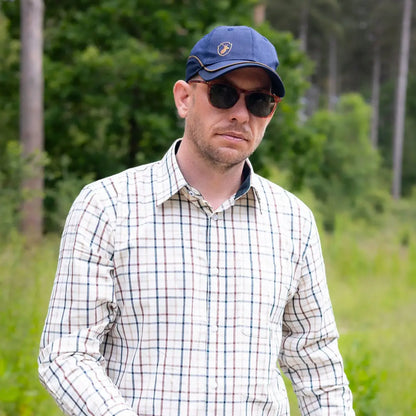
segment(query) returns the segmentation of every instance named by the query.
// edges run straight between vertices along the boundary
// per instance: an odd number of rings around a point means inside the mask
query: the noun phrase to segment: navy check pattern
[[[338,335],[328,292],[318,233],[311,211],[293,195],[254,173],[248,161],[249,177],[244,188],[214,212],[198,192],[187,184],[180,171],[175,158],[176,141],[161,161],[129,170],[86,186],[72,205],[63,233],[56,276],[42,339],[39,360],[40,379],[64,411],[70,415],[153,415],[237,415],[289,415],[289,407],[281,370],[292,380],[303,415],[353,415],[351,396],[337,344]]]

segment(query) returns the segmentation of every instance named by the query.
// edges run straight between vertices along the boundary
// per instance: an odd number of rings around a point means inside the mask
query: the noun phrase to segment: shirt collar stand
[[[161,205],[187,185],[187,183],[178,165],[176,157],[176,152],[182,139],[177,139],[172,145],[165,155],[160,161],[158,165],[159,168],[157,173],[156,204],[157,206]],[[236,194],[235,199],[239,198],[248,192],[251,187],[261,210],[261,199],[260,194],[261,190],[261,186],[249,160],[247,158],[244,168],[244,176],[245,178],[240,188]]]

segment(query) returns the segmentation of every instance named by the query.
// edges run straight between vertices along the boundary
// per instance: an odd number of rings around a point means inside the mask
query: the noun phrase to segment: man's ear
[[[182,80],[178,80],[174,85],[173,90],[174,99],[178,114],[181,118],[185,118],[187,116],[192,100],[192,87],[186,82]]]

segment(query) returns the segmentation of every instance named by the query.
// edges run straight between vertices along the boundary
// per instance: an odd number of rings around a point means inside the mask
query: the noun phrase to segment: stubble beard
[[[203,161],[218,171],[225,172],[242,163],[254,152],[242,152],[230,147],[217,147],[215,143],[204,137],[199,128],[199,122],[188,118],[187,123],[187,135],[190,141]]]

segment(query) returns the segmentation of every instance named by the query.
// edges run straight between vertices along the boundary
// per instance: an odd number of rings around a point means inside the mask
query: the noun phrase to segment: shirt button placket
[[[207,347],[208,353],[208,363],[209,361],[208,372],[207,394],[208,402],[208,414],[214,413],[215,409],[215,403],[218,399],[218,380],[222,373],[219,367],[218,340],[219,332],[218,321],[219,301],[220,303],[219,295],[219,275],[221,271],[219,263],[219,256],[221,256],[222,250],[220,238],[222,234],[220,229],[221,225],[220,216],[215,212],[210,218],[210,237],[209,291],[208,330],[208,343]]]

